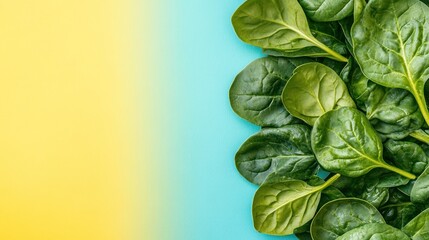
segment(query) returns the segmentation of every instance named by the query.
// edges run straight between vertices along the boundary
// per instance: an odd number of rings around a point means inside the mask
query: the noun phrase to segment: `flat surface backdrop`
[[[170,99],[176,117],[170,119],[180,126],[175,145],[177,154],[172,162],[176,163],[177,178],[181,180],[183,206],[179,215],[187,221],[178,221],[181,229],[185,229],[182,238],[195,240],[202,239],[212,240],[227,239],[235,240],[240,239],[252,240],[277,239],[296,239],[291,238],[267,236],[254,231],[251,214],[251,204],[257,187],[244,179],[235,168],[234,156],[240,145],[252,134],[260,129],[238,117],[231,109],[228,97],[229,88],[236,74],[252,61],[262,56],[262,51],[241,42],[235,34],[230,20],[233,13],[243,1],[237,0],[208,1],[184,0],[171,2],[172,18],[167,30],[170,41],[174,41],[174,72],[165,84],[171,84],[174,90]]]
[[[235,169],[234,156],[241,143],[259,129],[235,115],[229,104],[228,91],[235,75],[251,62],[262,55],[260,50],[244,44],[235,36],[229,19],[242,0],[77,0],[69,1],[47,0],[0,0],[0,193],[0,239],[13,240],[245,240],[290,239],[259,234],[254,230],[251,215],[251,205],[256,186],[249,183]]]

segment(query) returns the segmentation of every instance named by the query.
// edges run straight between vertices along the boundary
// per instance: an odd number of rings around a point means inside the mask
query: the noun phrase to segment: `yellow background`
[[[138,169],[151,168],[149,164],[140,164],[138,159],[148,157],[150,148],[140,149],[138,145],[150,141],[144,135],[146,129],[138,129],[138,121],[144,121],[145,115],[136,110],[136,98],[143,103],[146,114],[150,114],[151,108],[145,98],[150,99],[150,93],[140,97],[138,78],[143,71],[135,64],[139,51],[135,47],[139,34],[134,32],[136,28],[136,4],[128,0],[76,0],[72,1],[52,0],[0,0],[0,240],[104,240],[157,239],[150,224],[157,223],[155,219],[142,219],[149,208],[156,209],[155,189],[151,198],[147,197],[148,185],[139,186],[140,181],[146,184],[150,178],[153,182],[156,170],[152,169],[144,176],[138,176]]]

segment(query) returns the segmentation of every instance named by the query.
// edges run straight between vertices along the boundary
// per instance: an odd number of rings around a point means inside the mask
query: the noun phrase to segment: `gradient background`
[[[0,240],[131,240],[136,239],[173,240],[220,240],[295,239],[265,236],[253,230],[250,208],[256,187],[244,180],[234,168],[234,153],[243,141],[258,129],[235,115],[229,106],[228,89],[235,75],[249,63],[261,55],[260,51],[239,41],[232,29],[230,17],[242,0],[181,0],[141,1],[135,0],[15,0],[0,0],[0,154]]]

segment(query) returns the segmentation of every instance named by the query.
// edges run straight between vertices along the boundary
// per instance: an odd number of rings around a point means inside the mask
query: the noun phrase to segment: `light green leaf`
[[[345,84],[341,79],[331,68],[319,63],[307,63],[296,68],[293,75],[289,80],[284,89],[282,95],[282,101],[288,111],[294,116],[301,119],[310,125],[313,125],[317,119],[328,111],[346,106],[355,107],[355,105],[348,92]]]
[[[317,209],[320,199],[322,190],[331,185],[340,175],[335,175],[323,184],[319,186],[311,186],[303,181],[297,180],[287,180],[283,182],[273,183],[268,183],[261,186],[257,191],[254,198],[252,211],[255,229],[263,233],[274,235],[288,235],[293,233],[293,230],[303,225],[312,219]]]
[[[334,51],[318,40],[313,36],[309,27],[304,11],[296,0],[248,0],[241,5],[234,14],[232,18],[232,23],[239,38],[245,42],[262,48],[268,50],[272,50],[287,53],[295,53],[301,51],[307,52],[305,55],[294,55],[298,56],[329,57],[340,61],[347,62],[346,58]],[[313,51],[315,47],[322,51]],[[313,49],[307,51],[306,49]]]

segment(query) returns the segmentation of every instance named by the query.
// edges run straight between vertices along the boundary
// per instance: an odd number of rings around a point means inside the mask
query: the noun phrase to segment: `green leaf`
[[[378,168],[371,171],[367,174],[360,177],[354,178],[347,177],[343,176],[332,185],[337,188],[342,192],[348,197],[354,197],[362,199],[371,203],[373,206],[378,207],[386,203],[389,199],[389,188],[400,186],[408,183],[408,179],[388,170]]]
[[[359,67],[357,67],[353,70],[349,84],[350,94],[355,101],[359,108],[366,112],[366,116],[370,121],[372,125],[382,138],[391,138],[399,140],[408,136],[408,135],[416,130],[421,128],[424,123],[424,119],[412,94],[406,90],[386,88],[371,81],[362,74]]]
[[[307,16],[314,21],[325,22],[337,21],[342,19],[352,14],[353,10],[353,0],[299,0],[299,2],[303,8]]]
[[[354,4],[353,14],[354,16],[354,22],[358,21],[359,20],[366,5],[366,1],[364,0],[353,0]]]
[[[411,190],[411,195],[410,193],[411,200],[412,202],[419,203],[426,203],[429,199],[429,167],[427,167],[423,172],[416,180]]]
[[[429,209],[426,209],[426,210],[422,212],[408,223],[407,225],[402,228],[402,231],[409,235],[413,240],[425,240],[429,239]]]
[[[296,68],[293,75],[289,80],[284,89],[282,95],[282,101],[288,111],[294,116],[301,119],[310,125],[314,125],[315,121],[322,115],[331,110],[346,106],[355,107],[355,105],[348,92],[345,84],[341,79],[331,68],[319,63],[307,63]]]
[[[420,109],[427,123],[429,123],[429,114],[424,94],[424,86],[426,81],[429,77],[429,49],[427,45],[429,33],[429,7],[418,0],[372,0],[367,4],[361,18],[352,26],[352,36],[355,56],[364,74],[373,81],[384,86],[392,88],[399,88],[407,90],[411,92],[415,98]]]
[[[416,216],[420,213],[420,208],[415,204],[411,202],[409,196],[405,195],[400,191],[394,188],[390,188],[390,196],[388,201],[386,204],[379,208],[380,213],[382,214],[385,220],[388,224],[400,229],[404,226]]]
[[[326,203],[319,211],[314,218],[311,225],[311,235],[314,240],[334,240],[348,231],[363,225],[370,223],[383,223],[385,222],[382,216],[375,207],[368,202],[355,198],[343,198]]]
[[[347,232],[343,235],[337,238],[337,240],[411,240],[405,233],[400,230],[393,227],[387,224],[381,223],[370,223],[351,230]]]
[[[289,114],[284,107],[281,101],[281,93],[287,81],[292,75],[294,69],[298,66],[312,60],[299,58],[293,59],[266,57],[254,61],[238,74],[231,87],[229,93],[230,102],[233,109],[239,116],[254,124],[265,127],[280,127],[286,125],[301,122]]]
[[[308,21],[309,27],[312,35],[319,41],[334,51],[340,54],[348,54],[348,49],[344,42],[344,37],[341,32],[341,28],[337,22],[323,23]],[[289,57],[312,56],[323,54],[326,52],[317,47],[308,47],[303,49],[296,51],[291,52],[279,51],[267,49],[264,50],[264,53],[274,56]],[[341,63],[334,60],[331,61]]]
[[[248,0],[241,5],[234,14],[232,18],[232,23],[239,38],[245,42],[262,48],[268,50],[278,51],[299,56],[327,57],[335,59],[339,61],[347,62],[346,58],[334,51],[318,40],[313,36],[309,27],[304,11],[296,0],[272,0],[268,1],[262,0]],[[305,54],[295,54],[302,50]],[[321,51],[314,50],[315,48]]]
[[[415,181],[414,179],[412,182],[411,180],[408,184],[401,186],[397,187],[398,190],[402,193],[408,196],[412,195],[411,194],[412,188],[414,187]]]
[[[326,113],[317,120],[313,128],[311,138],[312,148],[320,165],[326,170],[344,175],[350,177],[358,177],[363,175],[375,168],[383,168],[397,173],[411,179],[415,179],[414,175],[383,162],[383,147],[380,139],[364,115],[355,108],[343,107]]]
[[[421,147],[417,144],[412,142],[402,141],[397,141],[389,139],[384,145],[386,159],[388,159],[396,166],[408,172],[412,173],[416,175],[420,175],[425,169],[428,164],[429,160],[428,156],[426,154]]]
[[[262,184],[269,175],[273,173],[281,174],[281,176],[304,180],[309,178],[313,175],[317,173],[319,167],[311,149],[310,138],[310,130],[307,126],[301,125],[289,125],[282,128],[274,128],[276,129],[267,128],[263,129],[245,141],[238,151],[235,157],[236,166],[240,173],[249,181],[256,184]]]
[[[273,183],[268,183],[261,186],[256,192],[253,203],[252,211],[255,229],[263,233],[275,235],[287,235],[292,234],[294,230],[311,220],[316,212],[320,199],[322,190],[331,185],[340,175],[336,175],[320,186],[311,186],[303,181],[297,180],[287,180],[283,182]]]

